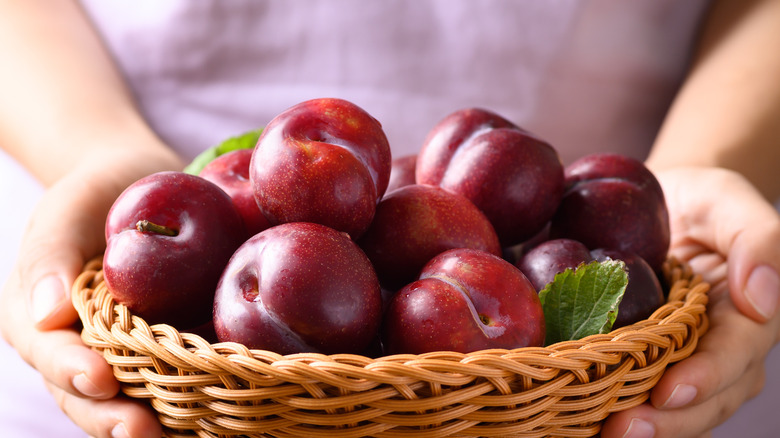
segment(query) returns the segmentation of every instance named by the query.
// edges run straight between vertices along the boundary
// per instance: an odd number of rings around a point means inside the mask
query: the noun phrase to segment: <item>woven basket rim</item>
[[[102,278],[101,257],[89,261],[73,286],[72,300],[82,322],[82,340],[104,355],[128,396],[151,400],[169,436],[318,436],[339,431],[339,436],[449,436],[453,434],[492,436],[529,432],[528,436],[592,436],[599,432],[600,422],[610,413],[642,404],[668,365],[690,356],[708,327],[706,308],[710,286],[685,263],[670,257],[663,269],[669,285],[668,301],[646,320],[602,334],[542,347],[484,350],[469,353],[437,352],[422,354],[401,354],[372,358],[355,354],[304,353],[284,355],[264,350],[251,350],[237,343],[211,343],[195,333],[180,332],[169,324],[150,325],[110,298]],[[261,416],[263,421],[243,420]]]

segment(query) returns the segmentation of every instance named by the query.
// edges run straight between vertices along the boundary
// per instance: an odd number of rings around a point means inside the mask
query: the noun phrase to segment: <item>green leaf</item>
[[[570,269],[558,274],[539,294],[545,316],[546,332],[546,345],[568,340],[576,340],[594,334],[607,333],[611,330],[617,316],[618,307],[625,292],[628,281],[625,263],[619,260],[606,260],[601,262],[595,261],[588,264],[582,264],[574,270]]]
[[[184,168],[184,172],[189,174],[198,175],[205,166],[219,156],[235,150],[253,148],[256,144],[261,133],[262,133],[262,129],[250,131],[237,136],[228,138],[219,144],[206,150],[194,158],[192,162]]]

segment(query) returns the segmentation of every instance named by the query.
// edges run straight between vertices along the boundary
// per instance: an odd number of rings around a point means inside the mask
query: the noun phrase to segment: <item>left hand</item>
[[[700,340],[696,352],[688,358],[670,367],[652,391],[649,402],[634,408],[611,415],[604,424],[601,436],[605,438],[709,437],[709,431],[727,419],[746,401],[759,393],[764,383],[764,361],[769,351],[780,339],[780,319],[778,308],[780,287],[780,217],[772,205],[738,173],[721,169],[694,167],[673,169],[656,174],[664,189],[669,208],[672,236],[670,253],[680,259],[686,261],[713,286],[709,294],[708,314],[710,318],[710,329]]]

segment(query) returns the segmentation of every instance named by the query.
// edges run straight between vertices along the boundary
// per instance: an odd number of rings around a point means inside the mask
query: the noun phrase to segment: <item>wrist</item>
[[[94,122],[87,125],[75,123],[71,128],[16,139],[4,145],[13,156],[35,177],[45,186],[51,186],[69,174],[98,171],[102,168],[111,168],[112,172],[120,171],[121,175],[108,175],[116,178],[133,176],[138,177],[161,170],[181,170],[184,165],[180,157],[163,142],[138,114],[131,111],[118,111],[119,114],[107,115],[102,118],[95,118]]]

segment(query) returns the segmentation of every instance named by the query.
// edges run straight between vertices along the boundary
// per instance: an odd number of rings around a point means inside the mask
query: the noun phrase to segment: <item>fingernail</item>
[[[674,389],[672,393],[660,408],[676,408],[684,406],[690,403],[697,395],[697,390],[694,386],[685,384],[678,384]]]
[[[100,389],[89,379],[85,373],[80,373],[72,378],[72,384],[79,392],[88,397],[95,398],[103,398],[106,394]]]
[[[66,297],[64,283],[57,275],[48,275],[37,282],[33,288],[30,300],[30,310],[32,318],[36,323],[40,323],[49,317],[62,303]]]
[[[633,418],[630,423],[628,428],[622,438],[653,438],[655,434],[655,430],[654,426],[650,423],[641,419],[637,418]]]
[[[749,277],[746,286],[745,295],[747,299],[756,311],[764,317],[768,319],[772,318],[776,313],[778,304],[778,300],[780,293],[780,278],[774,269],[766,265],[762,265],[755,268]]]
[[[124,424],[125,423],[119,423],[117,424],[112,428],[111,433],[112,438],[130,438],[130,436]]]

